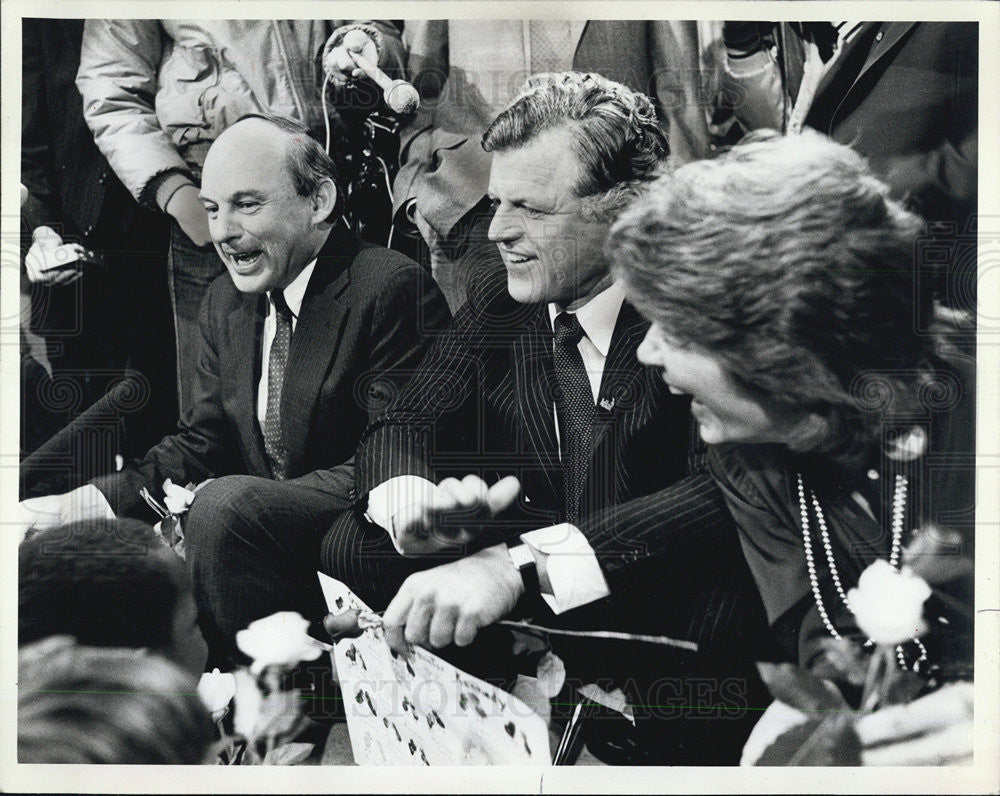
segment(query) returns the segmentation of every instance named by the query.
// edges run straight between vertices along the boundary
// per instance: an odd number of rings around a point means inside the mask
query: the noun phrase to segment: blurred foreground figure
[[[209,753],[215,734],[211,719],[196,690],[197,679],[168,661],[143,650],[78,646],[70,636],[53,636],[18,650],[17,761],[23,763],[126,764],[192,765],[210,762]]]

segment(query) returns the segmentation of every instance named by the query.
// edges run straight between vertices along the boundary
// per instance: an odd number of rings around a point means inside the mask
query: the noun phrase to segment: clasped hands
[[[385,611],[383,624],[388,642],[393,649],[404,653],[410,643],[438,648],[452,644],[468,646],[481,628],[494,623],[511,612],[524,591],[521,575],[511,560],[505,546],[500,544],[408,577]],[[471,542],[478,534],[478,525],[492,518],[513,504],[520,492],[520,484],[515,477],[506,477],[489,488],[480,477],[471,475],[461,480],[448,478],[435,485],[428,483],[392,515],[391,525],[397,546],[404,555],[426,555]]]

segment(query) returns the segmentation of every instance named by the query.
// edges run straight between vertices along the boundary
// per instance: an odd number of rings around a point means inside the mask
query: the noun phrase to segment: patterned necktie
[[[283,480],[287,475],[288,457],[282,438],[280,419],[281,394],[292,332],[292,313],[285,300],[281,291],[273,291],[271,297],[275,310],[276,330],[269,352],[267,401],[264,426],[264,445],[267,458],[273,477],[277,480]]]
[[[580,352],[577,346],[584,333],[575,315],[563,312],[555,318],[554,368],[559,390],[556,400],[564,475],[566,516],[567,522],[576,523],[579,511],[579,501],[589,463],[595,407],[589,381]]]

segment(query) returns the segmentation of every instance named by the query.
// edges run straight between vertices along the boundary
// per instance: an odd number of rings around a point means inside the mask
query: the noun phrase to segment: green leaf
[[[803,668],[788,663],[778,664],[758,662],[758,669],[765,684],[773,697],[807,714],[829,711],[840,711],[849,710],[849,706],[840,691],[831,683],[816,676]]]
[[[267,754],[263,761],[262,765],[296,765],[302,762],[308,758],[314,749],[314,745],[310,743],[300,743],[289,743],[274,748]]]
[[[760,766],[861,766],[861,744],[854,727],[853,714],[839,714],[822,718],[811,719],[783,733],[765,750],[754,765]]]

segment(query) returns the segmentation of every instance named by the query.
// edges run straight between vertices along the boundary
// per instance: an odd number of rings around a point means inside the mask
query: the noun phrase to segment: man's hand
[[[47,226],[39,226],[32,232],[32,244],[25,258],[25,266],[29,281],[35,284],[62,285],[71,283],[82,275],[83,260],[81,256],[85,249],[78,244],[64,244],[62,238],[54,230]],[[71,260],[72,252],[76,253],[79,257],[75,261]]]
[[[363,57],[371,64],[377,64],[379,59],[377,44],[363,30],[355,29],[347,32],[337,45],[333,46],[333,36],[326,44],[322,60],[324,71],[328,73],[335,87],[342,88],[349,78],[355,78],[364,77],[364,73],[356,64],[350,53],[354,53]]]
[[[415,205],[415,202],[412,211],[412,219],[419,232],[430,250],[432,255],[441,251],[441,238],[435,230]]]
[[[198,190],[193,184],[186,184],[176,190],[171,196],[164,209],[170,215],[175,219],[187,237],[197,246],[202,247],[208,245],[211,241],[211,236],[209,230],[207,213],[198,197]]]
[[[505,545],[497,545],[455,561],[408,577],[384,613],[383,624],[388,642],[394,650],[406,653],[408,643],[439,648],[453,643],[459,646],[469,646],[480,629],[497,621],[511,612],[524,591],[521,575],[513,563]]]
[[[467,544],[478,535],[477,525],[492,518],[512,505],[521,491],[518,478],[508,476],[490,487],[478,476],[468,475],[460,481],[454,478],[448,478],[416,495],[391,517],[392,531],[399,549],[406,556],[428,555],[452,547]]]
[[[20,502],[20,520],[25,530],[43,530],[69,522],[91,519],[111,519],[116,516],[110,505],[99,489],[92,485],[88,484],[66,493],[27,499]]]
[[[949,684],[906,705],[897,705],[878,710],[861,719],[856,727],[862,746],[863,765],[896,766],[927,765],[935,766],[960,764],[971,761],[973,753],[973,684],[968,682]]]

